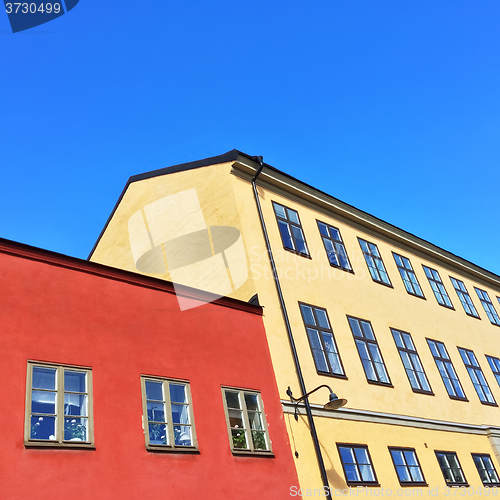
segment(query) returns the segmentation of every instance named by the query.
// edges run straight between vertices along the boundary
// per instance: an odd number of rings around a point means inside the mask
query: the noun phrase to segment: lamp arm
[[[323,384],[314,389],[301,397],[297,399],[293,397],[290,387],[289,386],[286,392],[286,393],[290,398],[293,402],[298,403],[304,400],[310,396],[311,394],[324,387],[328,388],[331,394],[333,391],[329,385]]]

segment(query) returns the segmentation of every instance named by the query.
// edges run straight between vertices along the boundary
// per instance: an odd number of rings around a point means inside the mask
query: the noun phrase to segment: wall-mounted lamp
[[[297,421],[298,419],[298,404],[308,398],[311,394],[324,387],[330,390],[329,400],[324,406],[325,409],[332,410],[336,410],[344,405],[348,402],[347,399],[339,398],[328,385],[321,385],[299,398],[294,398],[290,387],[288,387],[286,393],[290,398],[293,403],[295,403],[295,412],[294,416]]]

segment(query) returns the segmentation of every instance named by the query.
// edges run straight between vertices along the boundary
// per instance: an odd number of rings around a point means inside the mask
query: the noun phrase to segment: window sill
[[[430,396],[435,396],[435,394],[431,391],[427,391],[415,389],[412,388],[412,391],[417,394],[429,395]]]
[[[239,450],[233,449],[231,453],[235,456],[245,456],[247,457],[254,456],[271,458],[275,458],[274,452],[270,451],[259,451],[243,450]]]
[[[146,445],[146,449],[148,452],[171,453],[181,453],[196,454],[200,454],[199,449],[194,447],[174,447],[166,445]]]
[[[322,376],[326,376],[335,378],[339,379],[348,380],[348,377],[345,375],[337,374],[329,372],[324,372],[317,370],[317,374]]]
[[[428,483],[424,482],[400,482],[400,486],[405,487],[413,487],[418,486],[423,487],[427,487],[429,486]]]
[[[395,387],[391,384],[393,383],[385,383],[377,381],[375,381],[367,379],[367,381],[369,384],[386,387],[390,388],[394,388]]]
[[[330,266],[336,269],[338,269],[349,273],[355,275],[355,274],[354,270],[346,268],[333,264],[330,262],[329,261]]]
[[[422,296],[414,293],[408,292],[408,291],[407,289],[407,293],[412,296],[418,298],[425,300],[427,300],[425,296]]]
[[[61,449],[83,449],[94,450],[96,449],[95,444],[87,442],[80,443],[76,442],[61,442],[39,441],[25,441],[23,445],[27,448],[41,448],[48,449],[52,448]]]
[[[455,311],[455,308],[452,306],[448,306],[444,304],[442,304],[438,302],[438,305],[447,309]]]
[[[455,396],[449,395],[450,399],[458,401],[467,402],[469,402],[470,401],[466,398],[459,397]]]
[[[498,407],[498,404],[496,402],[494,403],[480,401],[481,403],[482,404],[487,406]]]
[[[481,320],[481,317],[479,316],[474,315],[466,312],[466,315],[472,318],[474,318],[480,320]]]
[[[372,281],[378,284],[380,284],[387,287],[392,289],[394,288],[392,284],[393,283],[386,283],[382,281],[373,279],[373,277],[372,276]]]
[[[380,483],[376,482],[362,482],[346,481],[346,484],[349,486],[356,486],[375,487],[380,487]]]
[[[301,252],[298,251],[294,249],[289,248],[284,246],[283,249],[289,252],[312,260],[312,257],[308,254]]]
[[[458,488],[462,487],[466,488],[470,486],[469,485],[468,483],[454,483],[446,482],[446,486],[450,487],[454,487]]]

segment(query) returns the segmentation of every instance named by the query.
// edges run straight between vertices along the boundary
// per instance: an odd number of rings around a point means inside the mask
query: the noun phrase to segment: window
[[[271,446],[261,396],[259,392],[228,388],[222,388],[223,398],[228,428],[230,445],[233,453],[272,454]]]
[[[352,272],[352,268],[348,258],[342,238],[338,229],[327,224],[317,221],[320,233],[324,244],[328,259],[331,265],[342,269],[348,271]]]
[[[157,377],[141,376],[141,382],[145,431],[146,448],[150,450],[167,451],[192,451],[197,449],[197,444],[191,400],[190,386],[188,382],[180,380],[166,379]]]
[[[433,394],[417,352],[414,345],[410,334],[399,330],[391,329],[392,334],[394,339],[413,391],[418,393]]]
[[[499,386],[500,386],[500,359],[495,357],[486,355],[486,357],[496,379]]]
[[[92,370],[86,368],[28,361],[27,394],[25,431],[25,446],[52,446],[93,447],[93,429],[92,406]]]
[[[378,482],[376,476],[371,460],[367,445],[337,444],[347,484],[350,485],[365,485],[378,486]]]
[[[479,315],[477,311],[463,282],[450,276],[450,279],[461,302],[467,315],[477,318],[479,318]]]
[[[500,486],[500,482],[499,477],[494,466],[489,454],[471,454],[480,476],[484,486]]]
[[[445,481],[448,486],[468,486],[457,456],[456,452],[449,452],[435,451],[435,453],[442,471]]]
[[[428,344],[442,378],[445,386],[450,398],[455,399],[463,400],[467,401],[467,399],[457,376],[450,358],[445,347],[444,343],[428,339],[427,340]]]
[[[373,281],[390,286],[392,286],[381,257],[376,245],[359,238],[358,239],[366,262]]]
[[[476,358],[472,350],[461,348],[458,349],[466,367],[480,400],[483,404],[487,404],[497,406],[494,398],[491,392],[487,382]]]
[[[354,337],[356,345],[368,382],[378,384],[391,385],[391,383],[370,322],[359,318],[348,317],[349,324]]]
[[[317,371],[323,374],[328,374],[345,378],[344,370],[342,364],[335,341],[326,310],[321,308],[300,303],[300,307],[302,316],[307,333]]]
[[[424,295],[413,269],[411,263],[408,258],[404,257],[393,252],[393,255],[397,266],[403,281],[405,287],[408,293],[419,297],[424,298]]]
[[[277,220],[284,248],[295,252],[305,256],[309,256],[307,246],[302,228],[299,217],[298,212],[273,202],[273,205]]]
[[[479,289],[475,287],[476,292],[485,311],[491,323],[495,325],[500,326],[500,319],[487,292],[483,290]]]
[[[389,449],[399,481],[402,486],[407,485],[426,485],[426,484],[417,456],[414,448],[403,448],[389,447]]]
[[[453,309],[453,306],[444,286],[440,277],[439,272],[426,266],[423,266],[424,271],[428,279],[435,296],[439,304],[446,307]]]

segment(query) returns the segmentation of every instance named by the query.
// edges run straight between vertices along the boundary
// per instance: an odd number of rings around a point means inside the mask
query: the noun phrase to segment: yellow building
[[[90,260],[205,289],[215,296],[226,295],[245,300],[257,297],[264,310],[264,321],[279,391],[302,491],[290,491],[291,496],[324,496],[323,484],[328,480],[332,497],[348,494],[359,496],[477,496],[497,493],[489,487],[500,486],[500,411],[496,403],[500,400],[500,277],[337,199],[243,153],[234,150],[221,156],[138,175],[128,182],[90,256]],[[291,402],[286,388],[290,387],[295,399],[325,383],[349,403],[336,411],[323,408],[329,394],[327,388],[318,390],[298,406]],[[325,475],[321,476],[320,460],[324,463]],[[452,487],[469,487],[459,492]]]

